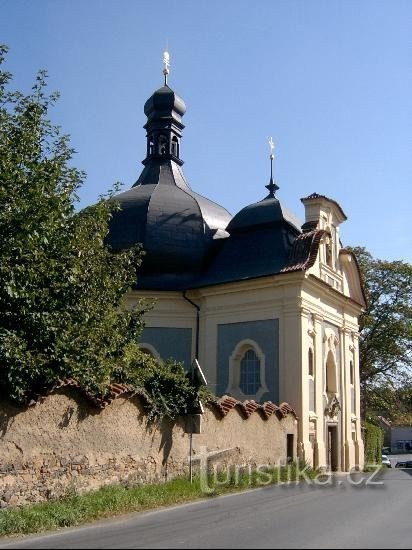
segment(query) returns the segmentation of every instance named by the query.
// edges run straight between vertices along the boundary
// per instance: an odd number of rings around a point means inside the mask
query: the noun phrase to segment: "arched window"
[[[243,356],[240,362],[240,380],[239,387],[243,394],[248,395],[252,395],[256,394],[261,386],[260,373],[260,361],[253,349],[248,349]]]
[[[257,343],[249,338],[238,342],[229,358],[228,384],[226,392],[240,399],[254,399],[258,401],[269,391],[265,379],[266,375],[265,370],[265,356]]]
[[[314,361],[313,352],[312,348],[309,348],[308,355],[308,372],[309,376],[314,376]]]
[[[329,393],[337,393],[337,386],[336,367],[336,363],[333,354],[330,350],[328,353],[326,365],[326,391]]]
[[[176,136],[174,136],[172,140],[172,155],[179,157],[179,145],[178,140]]]
[[[167,137],[163,135],[161,135],[159,136],[159,140],[158,147],[159,155],[165,155],[167,152]]]

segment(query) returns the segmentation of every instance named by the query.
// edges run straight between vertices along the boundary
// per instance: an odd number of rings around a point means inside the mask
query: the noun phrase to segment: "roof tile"
[[[266,420],[275,413],[280,419],[290,414],[297,418],[296,412],[294,410],[289,404],[283,403],[279,406],[270,401],[260,404],[253,400],[239,401],[231,396],[225,395],[220,398],[212,398],[207,401],[207,403],[218,410],[222,417],[226,416],[231,409],[238,408],[241,413],[245,418],[249,418],[254,412],[259,412]]]
[[[305,270],[310,268],[314,263],[318,253],[320,241],[326,231],[323,230],[314,229],[316,230],[306,232],[299,235],[295,241],[291,250],[288,263],[281,271],[283,273],[287,272]]]

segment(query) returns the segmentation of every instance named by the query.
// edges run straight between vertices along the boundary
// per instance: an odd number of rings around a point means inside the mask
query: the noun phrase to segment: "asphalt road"
[[[412,470],[388,470],[378,478],[372,478],[370,474],[360,474],[351,478],[345,475],[338,475],[327,485],[322,486],[305,482],[295,485],[274,486],[202,501],[154,512],[124,516],[115,520],[103,521],[77,529],[69,529],[44,536],[21,539],[0,539],[0,548],[189,548],[411,548],[412,539],[411,516],[412,490]]]

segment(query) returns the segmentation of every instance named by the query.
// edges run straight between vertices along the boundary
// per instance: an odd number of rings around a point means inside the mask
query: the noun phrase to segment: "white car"
[[[388,466],[386,467],[391,468],[391,463],[387,455],[382,455],[382,464]]]

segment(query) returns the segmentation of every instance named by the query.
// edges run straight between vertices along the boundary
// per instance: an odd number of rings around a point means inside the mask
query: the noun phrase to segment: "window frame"
[[[248,339],[244,339],[237,344],[229,358],[229,380],[226,392],[244,400],[248,399],[252,400],[259,401],[264,394],[269,392],[266,382],[266,364],[265,355],[258,344],[254,340]],[[256,394],[251,395],[244,394],[240,387],[240,368],[241,362],[247,351],[253,350],[260,362],[260,386]]]

